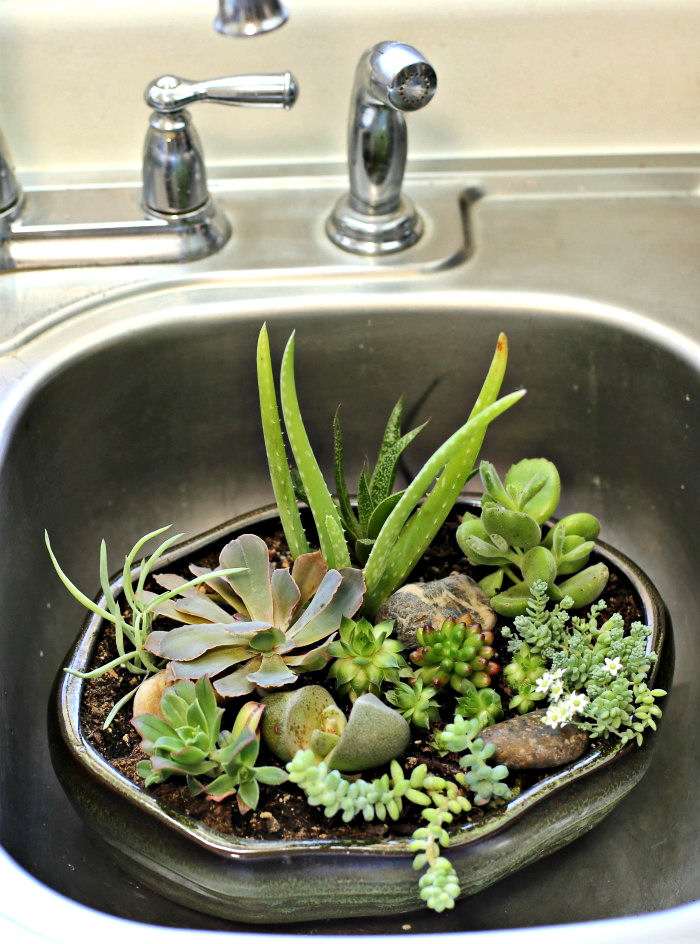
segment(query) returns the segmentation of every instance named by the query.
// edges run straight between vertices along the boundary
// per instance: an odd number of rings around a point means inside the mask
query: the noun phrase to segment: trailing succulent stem
[[[449,846],[449,835],[444,827],[452,821],[453,816],[468,811],[472,806],[457,785],[443,778],[429,774],[426,765],[417,766],[407,778],[397,761],[392,761],[389,772],[372,781],[346,780],[337,770],[329,770],[325,762],[318,762],[312,751],[299,751],[287,766],[290,781],[299,785],[306,795],[308,804],[321,807],[328,818],[340,813],[345,823],[361,815],[366,821],[391,819],[399,820],[405,801],[423,807],[422,815],[428,825],[417,829],[412,836],[411,851],[417,853],[413,868],[426,870],[419,882],[419,893],[428,906],[439,912],[452,907],[460,891],[457,876],[448,860],[440,856],[440,849]]]
[[[77,602],[112,625],[118,654],[116,658],[88,672],[80,672],[69,669],[64,671],[86,679],[98,677],[119,666],[136,675],[146,676],[158,672],[163,662],[149,654],[146,645],[152,623],[160,607],[179,594],[192,591],[205,580],[201,575],[187,581],[176,578],[177,587],[167,589],[161,594],[147,594],[144,590],[145,583],[168,550],[182,538],[183,534],[175,534],[166,539],[147,557],[140,561],[136,585],[133,584],[132,572],[138,556],[145,545],[168,530],[170,525],[147,534],[138,540],[125,557],[122,573],[122,591],[132,614],[128,619],[124,616],[110,585],[106,543],[103,539],[100,546],[99,567],[102,602],[97,604],[81,591],[68,577],[60,566],[51,546],[49,535],[45,531],[45,543],[54,568],[60,580]],[[135,688],[114,704],[103,725],[107,729],[117,713],[135,694]],[[229,568],[211,574],[211,579],[221,579],[242,572],[241,567]]]
[[[418,629],[417,634],[418,648],[411,653],[410,660],[417,668],[417,675],[425,682],[439,688],[449,685],[457,693],[463,695],[472,687],[483,688],[491,686],[493,677],[500,671],[492,645],[494,637],[492,631],[482,630],[480,626],[458,621],[446,620],[438,630],[430,626]]]
[[[600,529],[598,520],[588,513],[577,513],[562,519],[543,536],[541,526],[554,514],[560,498],[560,479],[555,465],[547,459],[525,459],[511,466],[503,482],[492,464],[484,461],[480,467],[483,490],[481,516],[466,514],[457,532],[457,541],[472,565],[493,568],[479,583],[490,598],[491,606],[500,615],[515,616],[525,611],[531,585],[537,580],[544,580],[549,598],[558,602],[568,596],[571,607],[580,608],[594,601],[603,590],[609,578],[608,568],[602,562],[586,567]],[[513,585],[503,590],[504,581]],[[559,577],[567,578],[557,583]]]
[[[440,751],[450,751],[461,754],[459,763],[464,772],[456,775],[456,780],[474,794],[476,804],[482,806],[495,799],[505,800],[510,798],[512,793],[505,781],[508,776],[508,768],[501,763],[493,767],[488,763],[495,753],[495,745],[485,742],[478,736],[483,726],[479,718],[465,719],[457,712],[453,721],[435,735],[435,746]]]
[[[285,772],[277,767],[255,767],[260,745],[258,726],[265,706],[252,702],[245,703],[239,711],[231,731],[221,731],[222,709],[217,707],[214,691],[208,679],[204,676],[196,684],[182,680],[166,690],[161,699],[161,717],[146,714],[133,718],[133,723],[142,738],[141,747],[150,758],[138,764],[138,772],[148,786],[162,782],[174,775],[186,776],[192,794],[205,793],[210,800],[220,801],[235,794],[241,813],[257,807],[259,799],[259,783],[279,785],[287,779]]]

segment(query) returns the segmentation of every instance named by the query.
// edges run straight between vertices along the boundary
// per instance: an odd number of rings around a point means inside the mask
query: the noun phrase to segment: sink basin
[[[698,897],[700,809],[692,789],[699,779],[696,728],[700,705],[696,575],[700,567],[697,423],[700,394],[700,348],[672,310],[692,284],[680,283],[668,317],[613,303],[593,268],[572,270],[571,287],[590,280],[591,292],[565,295],[542,279],[522,290],[504,276],[477,247],[472,268],[398,285],[372,282],[233,288],[225,277],[180,284],[84,308],[0,359],[0,586],[4,609],[0,632],[0,677],[4,722],[0,730],[0,841],[14,861],[51,889],[103,913],[170,927],[236,930],[232,923],[206,917],[161,898],[119,869],[80,824],[54,776],[47,749],[46,714],[52,680],[82,616],[54,576],[41,539],[46,526],[65,570],[91,595],[98,587],[97,554],[100,537],[107,538],[114,570],[137,535],[166,523],[193,535],[271,500],[257,413],[254,353],[259,324],[268,320],[275,358],[292,328],[298,329],[297,378],[304,417],[323,466],[330,467],[329,423],[336,405],[342,401],[351,473],[377,442],[384,416],[400,390],[431,422],[408,456],[413,468],[464,418],[500,329],[508,333],[512,353],[505,388],[528,387],[528,396],[489,430],[484,454],[503,467],[519,456],[545,454],[557,462],[564,484],[562,513],[585,508],[604,520],[603,538],[633,558],[650,576],[669,605],[678,652],[674,689],[649,775],[602,825],[577,842],[519,873],[516,882],[496,885],[438,918],[426,911],[408,917],[301,924],[290,930],[338,933],[418,932],[499,930],[652,913],[681,906]],[[513,211],[516,224],[525,206],[500,207],[487,201],[476,214],[477,238],[487,243],[489,225],[513,255],[502,214]],[[680,927],[679,935],[652,939],[683,940],[683,928],[700,929],[697,911],[650,917],[658,928]],[[610,925],[610,940],[645,940],[650,926],[642,919]],[[531,270],[557,249],[551,243],[532,249]],[[662,273],[653,303],[676,288]],[[565,241],[567,207],[560,204],[558,238]]]

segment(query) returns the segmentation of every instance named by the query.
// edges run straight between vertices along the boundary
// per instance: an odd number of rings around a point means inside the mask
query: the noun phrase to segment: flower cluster
[[[537,692],[550,697],[550,703],[544,718],[544,723],[555,729],[571,722],[577,714],[581,714],[588,703],[588,696],[580,691],[565,695],[562,679],[563,669],[557,669],[551,672],[547,672],[537,681],[536,688]]]

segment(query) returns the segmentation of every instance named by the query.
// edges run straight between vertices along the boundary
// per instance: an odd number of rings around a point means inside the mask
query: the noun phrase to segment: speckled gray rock
[[[585,732],[570,724],[554,729],[543,723],[544,710],[537,710],[524,715],[512,718],[484,729],[481,734],[484,741],[496,745],[494,761],[505,764],[511,769],[544,769],[557,767],[573,762],[583,755],[588,746],[588,738]]]
[[[484,630],[491,630],[495,626],[496,617],[485,595],[474,581],[465,575],[455,573],[443,579],[422,583],[407,584],[390,596],[381,607],[377,615],[378,620],[394,620],[397,637],[407,646],[414,646],[416,642],[416,629],[429,625],[439,629],[445,619],[456,619],[467,615]]]

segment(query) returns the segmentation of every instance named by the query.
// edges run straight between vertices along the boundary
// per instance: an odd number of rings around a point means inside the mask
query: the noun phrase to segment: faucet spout
[[[407,154],[407,131],[404,113],[421,109],[431,101],[437,89],[437,78],[434,68],[419,51],[410,45],[390,41],[380,43],[366,51],[361,58],[355,74],[348,131],[348,161],[350,192],[337,205],[327,224],[328,235],[341,248],[364,254],[377,254],[397,251],[416,243],[422,232],[422,224],[413,206],[401,193]]]

